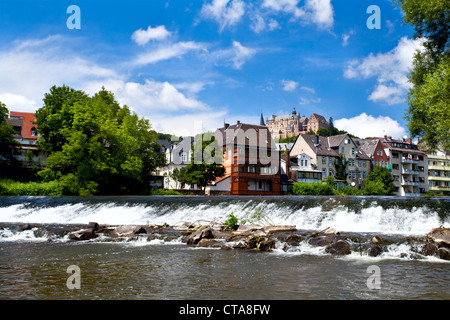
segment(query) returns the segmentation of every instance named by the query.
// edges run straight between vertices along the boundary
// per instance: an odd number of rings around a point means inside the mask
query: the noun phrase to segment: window
[[[322,156],[322,164],[326,164],[326,156]]]
[[[348,160],[348,165],[351,166],[355,166],[355,159],[351,158]]]
[[[356,154],[355,153],[355,148],[352,148],[352,155]]]
[[[345,153],[345,149],[342,145],[341,149],[341,153],[344,154]]]
[[[33,127],[31,130],[31,136],[36,136],[37,135],[37,131],[36,128]]]
[[[330,176],[334,176],[334,170],[331,168],[329,168],[328,171],[328,175]]]
[[[330,155],[329,160],[329,166],[332,166],[333,164],[333,159]]]
[[[322,168],[322,176],[325,177],[326,177],[326,168]]]

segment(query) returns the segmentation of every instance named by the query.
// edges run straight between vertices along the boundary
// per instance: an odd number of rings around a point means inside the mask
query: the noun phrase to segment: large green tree
[[[413,67],[409,76],[412,86],[409,92],[407,101],[409,106],[406,112],[405,118],[408,122],[408,129],[412,137],[419,137],[429,150],[441,148],[450,149],[450,142],[449,129],[450,125],[449,108],[450,103],[448,93],[449,89],[450,39],[450,1],[440,0],[397,0],[404,14],[404,21],[415,29],[414,37],[423,41],[424,50],[416,52],[413,62]]]
[[[8,125],[6,121],[9,115],[9,111],[6,106],[6,105],[0,102],[0,159],[8,159],[11,154],[11,146],[16,144],[15,140],[14,140],[13,136],[15,132],[12,126]]]
[[[45,180],[60,179],[65,194],[96,194],[140,193],[147,190],[149,178],[156,167],[164,165],[166,159],[155,151],[160,147],[155,142],[157,137],[148,120],[140,118],[125,105],[121,107],[115,99],[113,94],[103,89],[92,97],[88,97],[82,92],[65,87],[53,87],[50,94],[46,95],[47,101],[57,101],[59,108],[52,104],[45,104],[38,112],[41,116],[46,113],[47,117],[38,116],[37,121],[39,131],[43,126],[46,130],[46,134],[41,135],[39,143],[44,146],[49,154],[47,161],[47,168],[39,173]]]

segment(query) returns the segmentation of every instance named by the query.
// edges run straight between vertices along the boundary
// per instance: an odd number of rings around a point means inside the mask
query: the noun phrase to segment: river
[[[450,299],[450,262],[431,256],[422,256],[415,253],[407,239],[425,236],[431,229],[441,226],[450,227],[450,198],[346,197],[231,197],[166,196],[162,197],[0,197],[0,299],[192,299],[249,299],[253,300],[302,299]],[[303,243],[293,247],[277,241],[274,251],[260,252],[231,249],[189,247],[179,239],[164,240],[141,237],[115,242],[102,238],[78,242],[70,241],[64,231],[82,226],[94,221],[102,225],[132,225],[165,224],[174,225],[182,221],[210,220],[223,221],[232,212],[240,218],[255,210],[262,212],[276,224],[296,226],[298,230],[319,231],[331,226],[346,235],[354,235],[368,240],[375,235],[392,240],[386,251],[376,257],[370,257],[361,250],[342,257],[328,254],[322,248]],[[79,267],[79,289],[70,289],[67,284],[70,265]],[[32,224],[32,229],[21,231],[21,226],[26,223]],[[377,276],[378,286],[373,287],[373,276]]]

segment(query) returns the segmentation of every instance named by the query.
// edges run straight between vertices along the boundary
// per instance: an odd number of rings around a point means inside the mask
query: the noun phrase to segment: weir
[[[237,197],[219,196],[215,197],[193,196],[154,196],[146,197],[0,197],[0,223],[78,224],[86,224],[92,220],[104,225],[137,224],[165,224],[174,225],[183,221],[192,222],[201,219],[224,222],[231,212],[240,219],[248,213],[258,211],[269,217],[277,225],[295,225],[298,229],[321,230],[328,227],[332,227],[339,231],[407,235],[424,235],[432,229],[450,223],[450,198],[354,197],[300,197],[296,196],[268,197]]]

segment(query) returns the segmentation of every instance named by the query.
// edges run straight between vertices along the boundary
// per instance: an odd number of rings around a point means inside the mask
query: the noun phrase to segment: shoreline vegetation
[[[0,196],[70,196],[69,194],[65,194],[61,184],[58,180],[47,182],[24,182],[7,179],[0,179]],[[326,182],[320,182],[316,183],[301,183],[295,184],[292,192],[286,194],[286,196],[308,196],[306,195],[317,196],[385,196],[388,194],[378,193],[380,194],[367,192],[368,189],[364,189],[360,190],[354,187],[348,186],[338,189],[336,189]],[[156,189],[143,194],[137,194],[135,195],[150,196],[178,196],[187,195],[176,190],[168,189]],[[430,196],[428,197],[444,196],[443,194],[429,193],[424,193],[423,197]],[[78,196],[93,196],[90,194],[80,195]],[[116,194],[120,196],[125,194]]]

